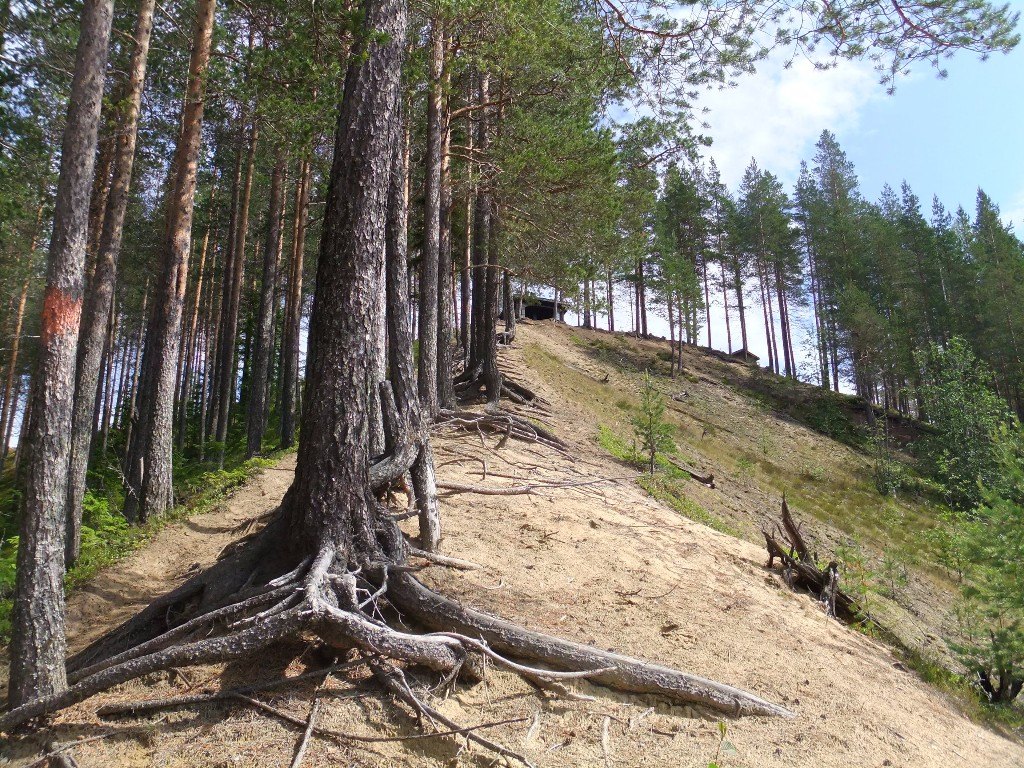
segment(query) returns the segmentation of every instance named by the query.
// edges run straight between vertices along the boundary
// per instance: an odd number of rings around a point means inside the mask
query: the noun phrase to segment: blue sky
[[[961,204],[972,211],[976,189],[980,186],[999,204],[1006,217],[1013,219],[1019,236],[1024,236],[1024,149],[1021,138],[1024,127],[1024,46],[1007,55],[998,55],[985,62],[961,55],[950,62],[948,79],[940,80],[925,69],[899,86],[894,96],[871,99],[863,106],[855,125],[838,136],[857,167],[865,192],[874,197],[886,181],[895,184],[905,177],[921,198],[928,201],[934,192],[949,208]]]
[[[801,61],[787,71],[771,60],[735,88],[707,95],[709,134],[715,142],[709,152],[719,163],[728,182],[734,186],[751,155],[789,184],[796,178],[800,159],[811,159],[814,143],[823,128],[833,131],[857,168],[865,195],[874,199],[887,181],[897,188],[904,177],[926,203],[936,193],[949,208],[961,204],[972,209],[977,188],[982,186],[1009,217],[1024,225],[1024,146],[1020,137],[1024,123],[1024,45],[1007,55],[997,55],[984,62],[969,54],[959,54],[945,64],[950,76],[940,80],[926,63],[898,82],[895,94],[887,95],[868,62],[844,62],[835,70],[822,72]],[[1010,4],[1024,11],[1024,0]]]

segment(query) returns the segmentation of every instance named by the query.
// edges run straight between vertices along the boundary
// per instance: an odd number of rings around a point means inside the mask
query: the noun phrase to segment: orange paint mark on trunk
[[[64,335],[77,328],[80,320],[82,308],[82,300],[73,298],[55,286],[48,286],[44,296],[41,338],[43,345],[48,345],[54,337]]]

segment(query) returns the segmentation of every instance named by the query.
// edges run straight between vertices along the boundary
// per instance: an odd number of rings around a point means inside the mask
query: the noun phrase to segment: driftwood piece
[[[774,531],[762,528],[768,555],[766,567],[772,569],[776,558],[781,562],[784,582],[793,590],[804,589],[816,596],[825,608],[827,614],[847,622],[860,621],[865,615],[854,599],[839,588],[840,579],[838,562],[832,560],[824,570],[818,568],[801,532],[801,527],[794,520],[784,497],[782,504],[782,526],[776,525]]]

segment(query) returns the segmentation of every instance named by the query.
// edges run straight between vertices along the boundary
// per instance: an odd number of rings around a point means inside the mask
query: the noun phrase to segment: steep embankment
[[[635,482],[636,473],[598,448],[598,434],[624,433],[633,374],[591,348],[589,335],[534,325],[523,328],[515,349],[503,351],[505,367],[551,402],[553,429],[573,443],[575,460],[539,447],[486,436],[439,431],[435,440],[439,476],[444,481],[498,488],[529,483],[537,486],[530,495],[500,496],[463,493],[444,498],[445,553],[476,561],[485,567],[468,573],[429,568],[423,578],[468,603],[571,638],[667,663],[739,686],[791,707],[798,715],[792,720],[750,718],[728,722],[724,749],[717,717],[578,684],[576,690],[596,697],[586,702],[546,696],[509,673],[492,671],[482,684],[462,686],[436,706],[466,725],[523,717],[522,721],[489,729],[489,737],[523,753],[540,766],[707,766],[712,759],[724,766],[1010,766],[1024,764],[1024,748],[963,718],[951,702],[906,670],[882,644],[826,618],[810,598],[788,592],[777,577],[763,569],[763,548],[696,523],[649,497]],[[240,766],[289,765],[299,732],[271,715],[236,703],[175,710],[141,721],[153,724],[141,735],[125,722],[101,723],[94,713],[99,703],[212,690],[304,671],[324,663],[312,649],[299,646],[280,649],[257,660],[137,681],[61,714],[50,731],[7,749],[23,765],[43,739],[71,740],[126,729],[75,749],[79,765]],[[782,465],[811,461],[835,475],[822,494],[835,495],[864,459],[834,443],[828,448],[797,424],[775,419],[693,361],[682,401],[680,442],[691,460],[716,470],[718,490],[690,482],[686,487],[709,521],[747,534],[778,505],[769,472],[729,461],[765,423]],[[219,513],[172,528],[121,569],[132,575],[104,574],[71,601],[75,645],[107,627],[153,592],[176,583],[191,566],[208,562],[241,525],[273,506],[287,485],[289,465],[284,464],[235,496]],[[363,743],[314,739],[303,766],[489,765],[493,757],[448,737]],[[398,739],[419,733],[411,719],[387,702],[358,671],[323,685],[319,724],[334,730]],[[302,719],[309,714],[313,682],[258,694],[262,701]]]

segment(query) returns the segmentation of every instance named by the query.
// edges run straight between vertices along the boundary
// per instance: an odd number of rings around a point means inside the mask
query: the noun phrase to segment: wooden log
[[[713,489],[716,487],[713,473],[703,473],[692,467],[676,460],[670,457],[666,457],[667,461],[673,466],[683,472],[689,475],[692,479]]]

